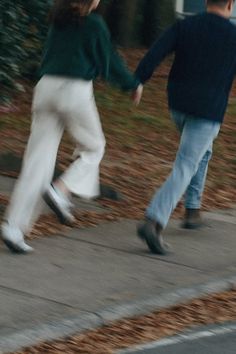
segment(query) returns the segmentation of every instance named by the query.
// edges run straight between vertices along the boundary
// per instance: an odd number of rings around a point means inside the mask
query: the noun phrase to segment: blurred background
[[[34,79],[39,63],[43,44],[47,31],[48,24],[47,19],[52,0],[0,0],[0,80],[1,90],[0,103],[7,103],[14,89],[20,90],[24,89],[17,79],[21,77]],[[148,47],[166,27],[174,21],[176,17],[183,17],[197,12],[204,11],[205,5],[205,0],[102,0],[98,10],[104,17],[110,29],[114,41],[119,45],[123,47]],[[236,6],[234,13],[236,17]]]
[[[7,102],[13,89],[22,90],[23,86],[16,79],[21,77],[34,79],[40,59],[43,44],[47,31],[48,24],[47,19],[52,0],[0,0],[0,70],[1,102]],[[175,15],[175,0],[102,0],[98,10],[104,17],[111,31],[114,41],[119,45],[125,47],[136,47],[149,46],[158,35],[166,26],[174,21]]]
[[[169,118],[166,93],[167,80],[173,57],[168,57],[156,71],[152,78],[145,86],[144,95],[140,106],[136,108],[132,105],[129,96],[97,80],[95,84],[96,99],[107,141],[107,151],[101,167],[102,183],[112,186],[126,197],[125,208],[122,203],[102,202],[110,211],[102,217],[101,213],[88,212],[82,221],[80,212],[79,222],[85,224],[94,223],[95,217],[97,223],[107,217],[115,219],[121,217],[140,218],[155,188],[163,182],[169,172],[174,159],[179,137]],[[0,175],[15,177],[19,174],[21,160],[29,134],[31,117],[30,109],[32,97],[33,87],[37,80],[37,70],[40,63],[43,45],[48,29],[48,15],[52,0],[0,0],[0,165]],[[166,27],[177,19],[205,10],[205,0],[101,0],[98,11],[104,18],[110,29],[113,41],[117,44],[120,53],[126,60],[129,68],[133,71],[148,48]],[[211,163],[203,203],[203,209],[210,209],[230,207],[236,200],[236,186],[235,173],[236,159],[235,155],[236,137],[235,125],[236,103],[236,85],[234,84],[230,99],[225,121],[221,134],[215,145],[214,158]],[[65,134],[58,155],[58,169],[62,170],[69,164],[74,147],[69,136]],[[7,199],[0,191],[0,217]],[[57,223],[49,220],[52,231]],[[176,215],[182,214],[181,205],[176,211]],[[234,13],[236,16],[236,5]]]

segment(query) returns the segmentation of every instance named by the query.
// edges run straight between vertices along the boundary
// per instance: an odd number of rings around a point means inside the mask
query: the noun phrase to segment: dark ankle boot
[[[169,252],[170,248],[169,248],[168,244],[164,243],[164,241],[161,233],[163,229],[161,225],[149,219],[144,219],[146,220],[142,222],[138,225],[137,230],[138,237],[142,240],[145,241],[148,247],[152,253],[161,255],[165,255]]]
[[[200,209],[186,209],[185,212],[184,220],[182,226],[183,228],[190,229],[197,229],[203,226],[203,221],[201,217]]]

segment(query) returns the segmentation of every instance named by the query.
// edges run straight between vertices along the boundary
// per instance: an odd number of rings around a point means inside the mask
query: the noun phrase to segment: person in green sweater
[[[99,165],[104,154],[105,140],[94,98],[93,89],[93,82],[98,76],[125,91],[132,91],[135,96],[142,91],[142,86],[137,78],[131,74],[124,62],[112,45],[109,32],[104,22],[100,16],[91,12],[99,5],[99,0],[55,0],[50,17],[51,24],[45,46],[40,72],[40,79],[35,88],[32,106],[32,121],[31,132],[24,157],[23,167],[10,201],[2,227],[2,238],[7,247],[13,252],[26,253],[33,250],[25,241],[24,236],[29,233],[40,212],[40,205],[43,197],[46,202],[63,224],[73,224],[74,218],[71,209],[72,205],[70,200],[72,193],[87,198],[92,198],[99,195]],[[70,133],[80,150],[80,155],[59,178],[51,183],[54,171],[58,147],[65,129]]]

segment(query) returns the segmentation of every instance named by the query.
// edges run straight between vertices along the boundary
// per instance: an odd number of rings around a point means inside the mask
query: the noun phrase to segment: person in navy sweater
[[[168,99],[171,116],[181,135],[179,147],[172,171],[166,181],[156,193],[146,211],[145,220],[139,224],[137,231],[140,238],[146,242],[151,252],[164,255],[168,252],[168,246],[163,242],[162,231],[166,226],[172,212],[184,194],[186,210],[184,228],[196,228],[202,225],[200,213],[201,203],[207,172],[208,164],[212,154],[213,141],[218,135],[224,116],[229,96],[236,70],[236,28],[230,21],[235,0],[206,0],[207,11],[178,21],[163,33],[161,37],[157,40],[141,61],[136,70],[136,76],[143,84],[151,77],[155,69],[168,54],[174,53],[174,61],[168,78]],[[139,102],[142,95],[136,92],[135,101]]]

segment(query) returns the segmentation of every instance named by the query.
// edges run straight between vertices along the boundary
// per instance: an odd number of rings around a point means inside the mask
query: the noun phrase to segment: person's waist
[[[78,83],[85,86],[92,86],[93,84],[93,80],[87,80],[79,77],[69,76],[65,74],[66,75],[50,74],[44,74],[42,78],[44,78],[44,80],[46,80],[58,82],[64,82],[65,84],[70,83]]]

